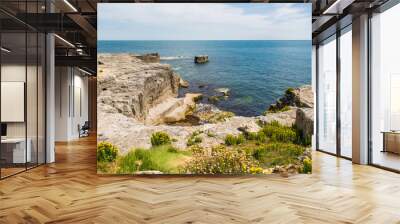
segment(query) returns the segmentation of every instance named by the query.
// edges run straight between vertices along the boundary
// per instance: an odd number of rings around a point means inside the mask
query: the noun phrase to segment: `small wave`
[[[185,59],[189,57],[181,56],[169,56],[165,57],[160,57],[160,60],[174,60]]]

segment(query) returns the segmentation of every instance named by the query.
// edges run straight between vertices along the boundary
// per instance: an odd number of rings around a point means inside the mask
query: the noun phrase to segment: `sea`
[[[311,65],[312,43],[308,40],[237,40],[161,41],[114,41],[98,40],[98,53],[130,53],[139,54],[156,52],[160,54],[161,63],[169,64],[182,78],[190,83],[189,88],[180,88],[179,95],[183,96],[186,92],[203,93],[202,103],[212,103],[222,110],[229,111],[241,116],[255,116],[260,115],[290,87],[297,87],[311,83]],[[230,88],[229,97],[218,97],[218,100],[209,100],[214,96],[219,96],[219,93],[214,90],[220,88]],[[209,62],[202,64],[194,64],[195,55],[208,55]]]

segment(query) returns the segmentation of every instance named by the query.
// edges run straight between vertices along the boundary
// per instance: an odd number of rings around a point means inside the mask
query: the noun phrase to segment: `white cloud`
[[[246,4],[141,4],[113,4],[99,4],[98,16],[99,22],[98,27],[99,39],[157,40],[166,39],[172,40],[191,39],[306,39],[311,39],[311,8],[300,4],[256,4],[252,3]]]

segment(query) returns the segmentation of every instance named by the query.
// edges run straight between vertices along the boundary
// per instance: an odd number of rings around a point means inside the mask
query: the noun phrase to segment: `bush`
[[[106,142],[100,142],[97,147],[97,161],[100,162],[114,162],[118,156],[119,150],[117,147],[110,143]]]
[[[202,138],[199,136],[197,136],[203,133],[202,131],[196,131],[194,132],[193,132],[191,136],[188,138],[187,142],[187,146],[192,146],[194,145],[202,142]]]
[[[310,174],[312,171],[312,161],[311,159],[307,157],[307,159],[306,157],[303,161],[303,166],[301,172],[301,173]]]
[[[171,143],[171,139],[167,133],[163,132],[156,132],[152,134],[151,138],[151,142],[152,146],[156,146],[169,144]]]
[[[228,146],[238,145],[243,143],[245,142],[245,138],[243,134],[239,134],[238,136],[233,136],[235,135],[228,134],[225,138],[225,144]]]
[[[290,95],[294,94],[294,89],[290,87],[291,88],[288,88],[285,92],[286,95]]]
[[[278,122],[274,121],[268,124],[267,124],[263,127],[261,131],[272,141],[290,143],[295,143],[298,139],[297,131],[293,128],[280,125]]]
[[[250,132],[246,133],[246,139],[249,140],[256,140],[258,135],[258,133],[256,132]]]
[[[193,159],[189,161],[186,165],[184,169],[186,173],[197,174],[236,174],[255,173],[259,173],[259,164],[253,157],[242,150],[235,150],[229,149],[224,146],[219,146],[211,149],[211,151],[206,150],[199,148],[195,148],[193,151]]]
[[[216,134],[213,133],[209,131],[207,133],[208,138],[209,137],[216,137]]]
[[[298,158],[304,154],[305,148],[301,146],[290,143],[286,143],[272,142],[253,149],[252,156],[257,160],[265,167],[270,167],[278,165],[285,165],[294,164],[299,162]]]

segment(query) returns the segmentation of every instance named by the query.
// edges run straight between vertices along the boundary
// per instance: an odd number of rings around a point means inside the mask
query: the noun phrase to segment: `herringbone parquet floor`
[[[40,167],[10,178],[0,181],[0,223],[151,223],[370,223],[375,224],[400,223],[400,175],[367,166],[352,165],[351,162],[320,153],[314,153],[314,173],[310,175],[299,175],[287,178],[277,176],[253,177],[151,177],[111,176],[97,176],[95,165],[95,138],[88,138],[80,141],[57,145],[57,163]]]

